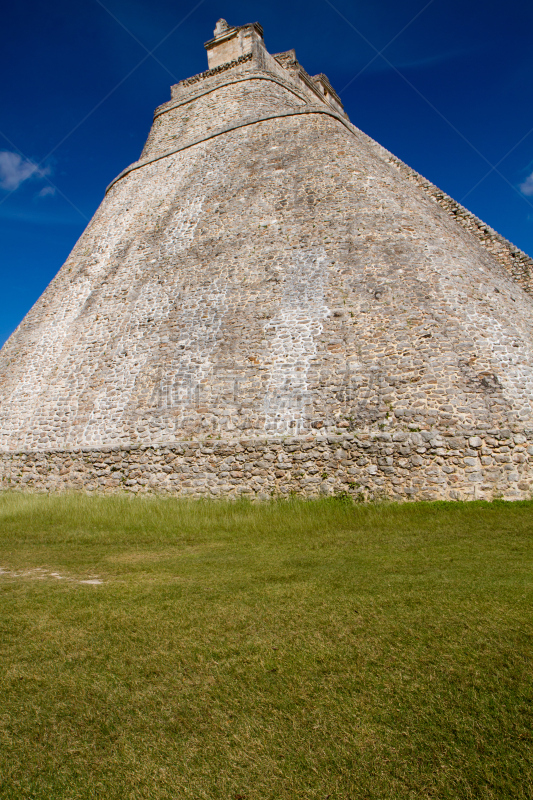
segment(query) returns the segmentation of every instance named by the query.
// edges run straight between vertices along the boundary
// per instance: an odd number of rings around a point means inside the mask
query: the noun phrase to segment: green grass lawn
[[[533,503],[447,503],[361,506],[337,500],[284,502],[260,505],[114,497],[4,495],[0,494],[0,655],[2,682],[0,697],[0,798],[20,800],[162,798],[223,798],[227,800],[355,800],[493,798],[533,798]]]

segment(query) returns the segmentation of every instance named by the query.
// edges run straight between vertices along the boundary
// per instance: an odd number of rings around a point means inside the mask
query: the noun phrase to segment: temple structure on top
[[[533,488],[533,263],[529,257],[353,125],[326,75],[309,75],[291,51],[269,54],[258,22],[234,27],[220,19],[205,46],[209,68],[172,86],[170,100],[155,110],[153,125],[141,155],[112,181],[96,214],[56,277],[0,352],[0,479],[2,488],[155,491],[194,495],[348,494],[365,497],[422,498],[529,497]]]

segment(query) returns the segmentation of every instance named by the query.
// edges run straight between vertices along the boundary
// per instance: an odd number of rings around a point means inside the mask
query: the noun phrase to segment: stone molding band
[[[134,163],[121,172],[109,185],[106,190],[106,194],[117,182],[133,171],[182,151],[229,132],[265,121],[281,118],[309,114],[323,114],[332,117],[343,124],[346,129],[354,136],[354,132],[350,124],[332,110],[311,107],[287,112],[280,112],[251,119],[245,119],[236,123],[213,132],[206,136],[148,159]]]
[[[189,86],[207,79],[215,75],[233,68],[253,59],[253,53],[250,52],[235,59],[229,62],[223,63],[218,66],[202,72],[180,82],[178,85]]]
[[[160,106],[154,111],[154,120],[163,114],[181,106],[192,102],[202,97],[227,86],[251,80],[266,80],[277,84],[291,93],[306,103],[309,102],[308,98],[286,82],[276,76],[266,73],[258,73],[250,74],[243,77],[223,81],[210,88],[198,93],[192,93],[186,97]]]

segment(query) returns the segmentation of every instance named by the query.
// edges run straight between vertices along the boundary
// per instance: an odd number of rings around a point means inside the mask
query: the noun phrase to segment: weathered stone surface
[[[115,179],[98,211],[62,269],[0,353],[0,485],[45,490],[65,488],[268,496],[272,493],[384,495],[404,498],[530,496],[533,443],[533,315],[531,259],[351,125],[325,75],[307,76],[292,51],[273,57],[264,48],[260,25],[232,29],[220,20],[214,39],[207,43],[211,69],[172,88],[172,100],[158,108],[142,157]]]
[[[428,446],[423,454],[404,457],[405,443],[415,448],[420,434],[412,432],[401,442],[391,442],[380,434],[356,433],[317,438],[311,443],[305,437],[234,439],[213,442],[207,447],[192,442],[99,449],[81,449],[70,451],[0,453],[0,481],[4,488],[40,491],[85,490],[109,493],[120,491],[139,493],[158,492],[190,496],[249,495],[259,499],[286,494],[317,496],[324,494],[345,494],[362,499],[387,497],[394,499],[489,499],[495,497],[518,499],[530,495],[533,489],[533,455],[521,444],[506,448],[506,462],[497,462],[500,441],[508,441],[495,432],[493,446],[487,449],[496,458],[468,456],[471,431],[444,437],[444,447]]]

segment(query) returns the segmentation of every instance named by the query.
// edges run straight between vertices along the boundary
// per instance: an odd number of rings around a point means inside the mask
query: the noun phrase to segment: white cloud
[[[56,194],[56,190],[54,187],[50,186],[45,186],[37,193],[37,197],[40,197],[53,196]]]
[[[519,185],[519,189],[524,195],[529,196],[533,195],[533,171],[526,179],[523,183]]]
[[[38,165],[14,152],[6,151],[0,151],[0,188],[10,191],[17,189],[24,181],[31,177],[43,177],[49,173],[49,169],[40,169]]]

